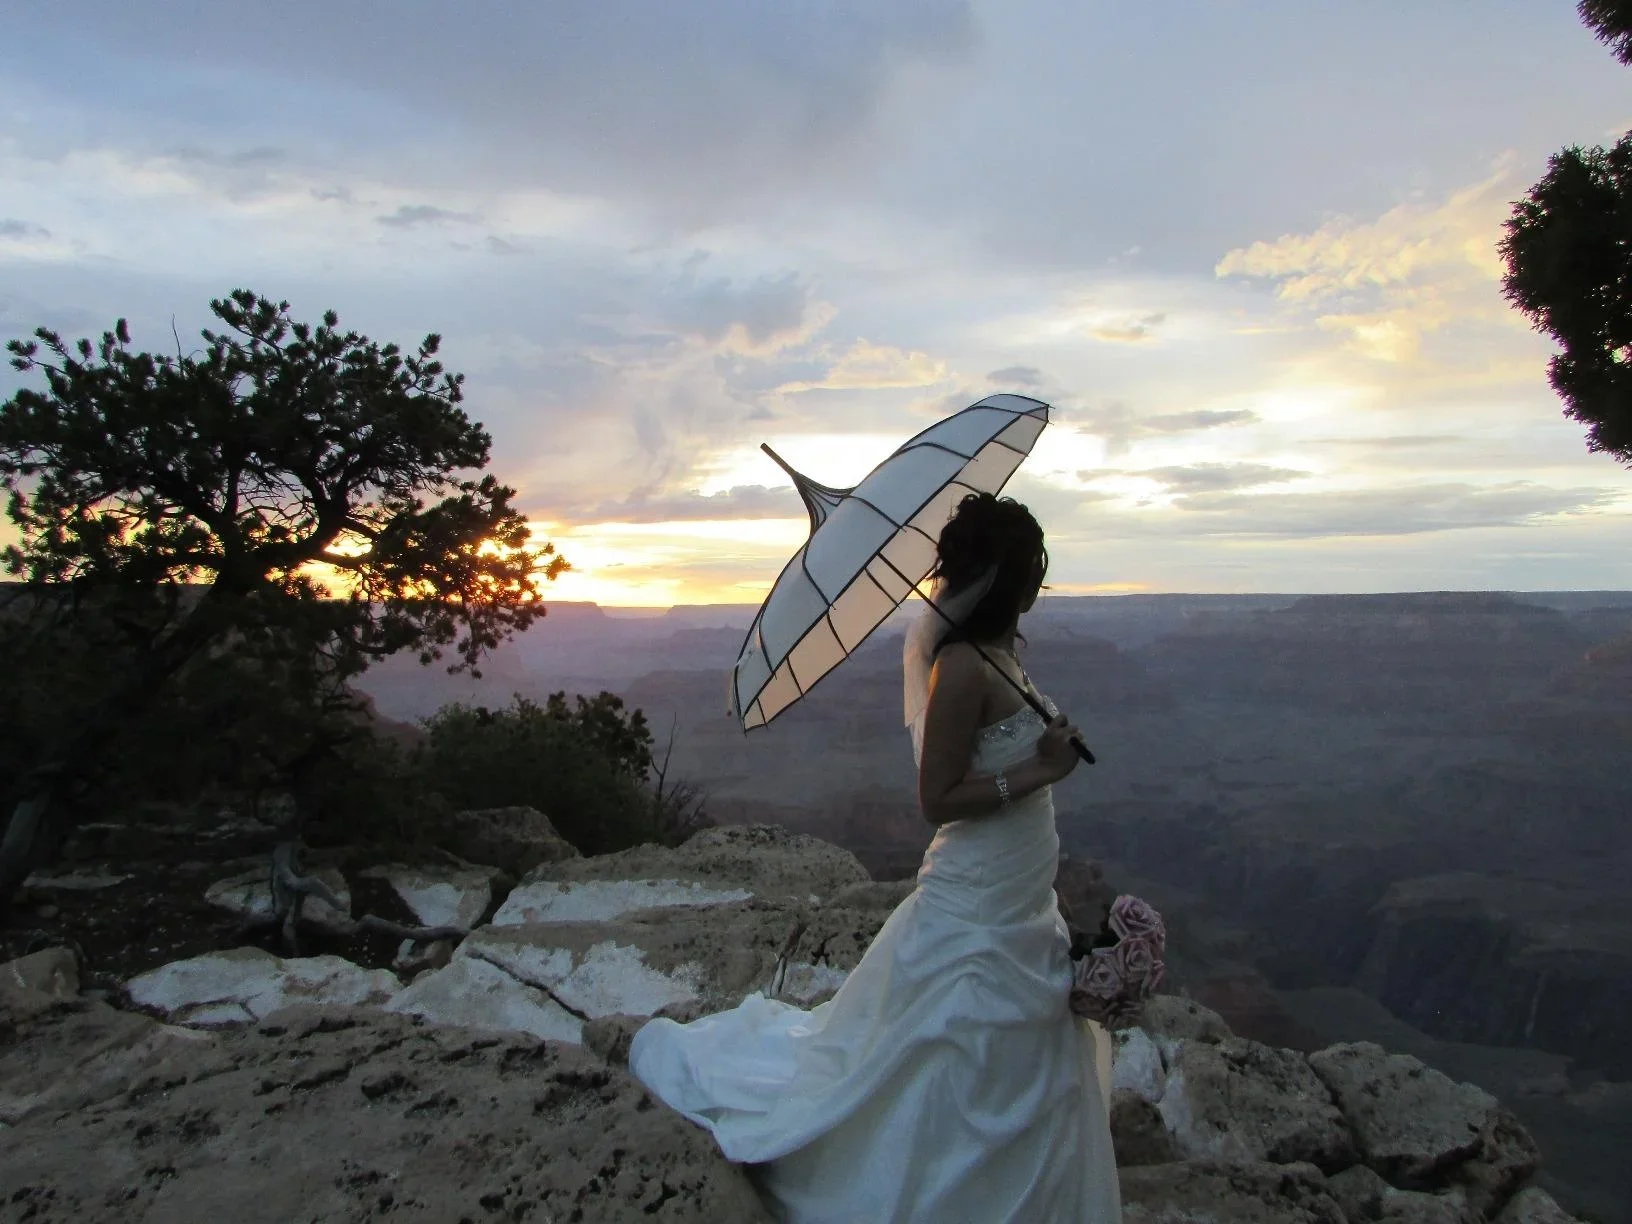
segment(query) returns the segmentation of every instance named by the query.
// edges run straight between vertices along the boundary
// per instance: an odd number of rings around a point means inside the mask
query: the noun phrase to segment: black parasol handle
[[[1053,717],[1030,690],[1017,682],[993,661],[977,643],[971,642],[976,652],[1022,696],[1030,707],[1048,724]],[[950,627],[956,628],[955,622],[921,588],[918,583],[912,581],[881,553],[878,557],[918,595]],[[1088,764],[1096,764],[1096,758],[1079,737],[1069,741],[1081,760]]]
[[[1031,708],[1047,723],[1051,722],[1053,717],[1031,691],[1017,682],[1001,668],[975,643],[971,642],[977,653],[1023,697]],[[1080,758],[1087,764],[1096,764],[1096,758],[1080,738],[1073,737],[1070,742]]]

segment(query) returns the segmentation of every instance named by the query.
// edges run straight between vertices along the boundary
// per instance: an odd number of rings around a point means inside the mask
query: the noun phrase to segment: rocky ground
[[[283,958],[266,947],[214,944],[266,901],[257,867],[173,877],[195,893],[168,926],[149,929],[105,861],[88,858],[35,884],[10,944],[46,944],[0,967],[0,1217],[27,1221],[477,1221],[766,1220],[747,1174],[719,1158],[703,1134],[650,1099],[622,1065],[629,1035],[652,1013],[683,1017],[731,1004],[755,989],[808,1005],[832,994],[911,882],[875,883],[849,851],[768,825],[708,830],[674,851],[648,847],[590,860],[576,856],[537,813],[513,810],[481,818],[487,863],[319,865],[348,909],[394,904],[410,921],[470,928],[464,939],[419,948],[353,940]],[[1417,1224],[1560,1224],[1571,1219],[1535,1184],[1536,1145],[1494,1096],[1367,1042],[1301,1053],[1233,1035],[1220,1017],[1192,1000],[1165,995],[1136,1027],[1118,1035],[1112,1121],[1129,1224],[1358,1224],[1361,1220]],[[50,939],[73,914],[100,914],[70,945]],[[1087,904],[1104,884],[1080,870],[1061,884]]]

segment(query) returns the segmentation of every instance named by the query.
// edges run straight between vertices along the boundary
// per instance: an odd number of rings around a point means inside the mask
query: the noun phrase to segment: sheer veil
[[[929,685],[936,649],[953,627],[962,623],[988,593],[997,575],[998,567],[994,564],[981,576],[961,589],[948,593],[939,579],[931,587],[920,615],[907,632],[903,649],[904,721],[911,735],[915,764],[921,760],[925,714],[927,709]]]

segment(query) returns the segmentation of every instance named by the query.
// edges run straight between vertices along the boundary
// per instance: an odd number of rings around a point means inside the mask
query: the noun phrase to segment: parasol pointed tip
[[[807,478],[800,474],[767,443],[762,442],[759,447],[792,478],[797,486],[805,482]]]

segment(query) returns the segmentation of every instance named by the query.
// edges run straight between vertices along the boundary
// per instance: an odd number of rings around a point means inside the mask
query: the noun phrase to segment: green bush
[[[624,712],[621,700],[605,692],[592,701],[580,697],[571,709],[562,694],[553,695],[545,706],[517,695],[510,707],[498,710],[452,704],[426,720],[427,740],[418,751],[413,766],[424,792],[437,794],[454,810],[528,805],[548,815],[560,834],[584,854],[603,854],[647,842],[674,844],[701,824],[700,813],[694,809],[678,819],[673,801],[659,802],[645,784],[651,768],[650,737],[641,711]]]

